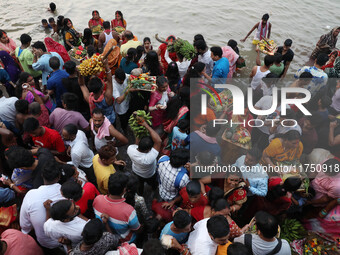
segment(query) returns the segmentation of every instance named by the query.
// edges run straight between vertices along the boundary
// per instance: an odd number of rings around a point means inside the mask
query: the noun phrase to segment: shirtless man
[[[111,32],[110,26],[110,22],[106,21],[103,22],[104,31],[99,35],[98,42],[98,47],[100,52],[102,52],[104,49],[109,40],[114,39],[118,42],[117,43],[118,45],[120,40],[118,32],[112,31]]]

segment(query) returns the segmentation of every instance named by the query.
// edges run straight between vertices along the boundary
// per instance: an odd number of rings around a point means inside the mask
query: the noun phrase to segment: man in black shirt
[[[278,48],[277,52],[281,54],[282,55],[282,59],[284,62],[284,70],[282,74],[281,73],[281,78],[284,78],[286,75],[288,69],[290,65],[290,64],[294,57],[294,53],[291,49],[292,41],[291,39],[286,39],[283,46],[278,47]]]

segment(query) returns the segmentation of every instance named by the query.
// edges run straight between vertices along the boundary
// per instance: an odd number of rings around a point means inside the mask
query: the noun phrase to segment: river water
[[[19,44],[19,38],[22,33],[29,33],[34,41],[41,40],[48,35],[41,26],[41,19],[54,16],[56,21],[58,14],[71,18],[76,29],[82,32],[91,17],[91,11],[97,9],[104,20],[113,20],[115,10],[121,10],[127,23],[127,27],[141,40],[146,36],[150,37],[155,48],[159,45],[154,36],[157,32],[163,38],[171,34],[178,36],[191,42],[195,34],[199,33],[203,34],[209,46],[217,45],[222,46],[226,45],[229,39],[236,39],[239,43],[240,52],[247,62],[247,68],[240,74],[242,78],[249,76],[250,70],[255,63],[256,54],[251,43],[253,36],[252,34],[244,44],[239,41],[245,36],[255,23],[259,21],[264,13],[269,13],[272,26],[272,38],[281,46],[286,38],[291,38],[293,42],[292,49],[296,54],[289,71],[289,75],[293,74],[296,70],[304,65],[320,36],[328,32],[335,26],[340,26],[340,0],[328,0],[318,1],[296,0],[276,1],[262,0],[232,1],[228,0],[220,1],[187,1],[175,0],[167,1],[145,0],[141,1],[133,0],[118,1],[90,0],[75,1],[71,0],[54,0],[57,6],[57,14],[53,15],[46,10],[50,0],[0,0],[0,28],[4,30]]]

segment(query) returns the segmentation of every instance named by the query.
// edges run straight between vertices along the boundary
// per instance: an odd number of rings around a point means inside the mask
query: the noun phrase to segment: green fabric
[[[33,64],[33,59],[34,57],[32,52],[28,49],[24,49],[20,55],[19,57],[19,48],[21,47],[17,47],[15,51],[15,55],[19,60],[22,67],[24,71],[30,74],[31,76],[36,77],[40,76],[43,73],[40,71],[36,71],[31,68],[28,68],[30,67],[28,66]]]

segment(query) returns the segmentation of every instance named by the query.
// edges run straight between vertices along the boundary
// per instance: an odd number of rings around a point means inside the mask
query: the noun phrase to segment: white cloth
[[[254,37],[254,40],[261,40],[260,37],[261,31],[262,19],[259,23],[257,30]],[[267,37],[269,26],[270,22],[267,21],[266,26],[265,26],[262,28],[263,32],[263,37]]]
[[[5,121],[7,121],[14,125],[15,123],[16,111],[15,106],[15,102],[19,99],[15,97],[13,97],[7,98],[3,96],[0,99],[0,120]]]
[[[121,253],[117,250],[113,250],[115,251],[109,251],[106,253],[104,254],[107,255],[121,255]],[[142,254],[143,250],[144,249],[137,248],[138,252],[138,255]]]
[[[153,176],[155,174],[156,170],[157,158],[159,154],[159,153],[156,149],[152,148],[149,152],[145,153],[139,152],[138,149],[138,145],[133,144],[128,147],[127,152],[127,153],[130,158],[132,162],[132,169],[134,173],[143,178],[149,178]]]
[[[124,80],[123,84],[119,84],[115,79],[114,76],[112,77],[113,91],[113,96],[115,100],[115,110],[117,114],[121,115],[125,114],[128,111],[129,107],[130,97],[129,93],[125,98],[124,101],[119,104],[117,103],[116,99],[124,94],[128,86],[128,78],[129,76],[127,74],[125,81]]]
[[[188,247],[192,255],[215,255],[217,250],[218,245],[210,238],[207,228],[207,222],[209,219],[209,217],[198,222],[193,226],[194,230],[190,233],[189,238],[187,242]]]
[[[104,137],[101,139],[98,138],[97,133],[94,129],[92,131],[95,137],[94,140],[94,142],[96,150],[97,151],[102,147],[106,145],[109,141],[115,141],[115,140],[114,136],[111,140],[108,140]],[[118,154],[118,149],[117,152]]]
[[[263,72],[260,70],[261,66],[257,66],[257,71],[255,75],[252,79],[251,84],[252,89],[254,90],[260,85],[263,83],[262,78],[263,78],[269,73],[271,72],[268,70],[264,72]]]
[[[184,60],[182,62],[176,61],[176,65],[177,64],[181,80],[183,78],[187,71],[191,63],[191,60],[182,59]],[[169,57],[169,53],[167,49],[164,56],[164,57],[168,64],[169,64],[174,61]]]
[[[87,222],[79,217],[77,215],[72,221],[66,222],[62,222],[58,220],[54,220],[51,218],[47,220],[44,224],[44,228],[45,234],[58,243],[58,239],[62,237],[69,239],[72,243],[72,247],[75,247],[78,243],[82,241],[82,237],[81,234],[83,230],[83,229]],[[67,252],[67,248],[65,244],[64,246],[65,247]]]
[[[46,220],[46,210],[43,205],[44,202],[49,199],[55,202],[65,198],[61,194],[60,189],[61,185],[57,183],[50,185],[42,185],[37,189],[33,189],[29,191],[24,198],[21,208],[20,213],[20,225],[23,233],[27,234],[34,228],[37,239],[39,243],[43,246],[47,248],[57,248],[60,244],[55,240],[46,235],[45,234],[43,227]]]
[[[88,143],[87,138],[84,132],[80,130],[78,130],[75,140],[71,141],[69,144],[71,148],[71,159],[74,166],[78,168],[79,166],[87,168],[90,168],[92,165],[92,160],[94,156],[94,154],[90,148],[89,147]]]
[[[214,64],[214,62],[211,58],[211,51],[209,50],[208,49],[205,53],[198,55],[198,62],[201,62],[205,64],[206,68],[206,74],[211,75],[212,73],[213,68]]]
[[[252,234],[252,246],[253,254],[256,255],[260,255],[267,254],[273,250],[279,242],[276,240],[272,242],[268,242],[263,240],[257,235]],[[283,239],[281,239],[282,241],[282,245],[281,250],[275,255],[291,255],[291,250],[289,245],[287,241]],[[244,235],[241,236],[234,239],[234,242],[238,242],[244,244]]]
[[[109,35],[104,32],[105,38],[105,42],[103,44],[104,48],[106,46],[109,41],[109,40],[113,39],[112,32],[110,31]]]

